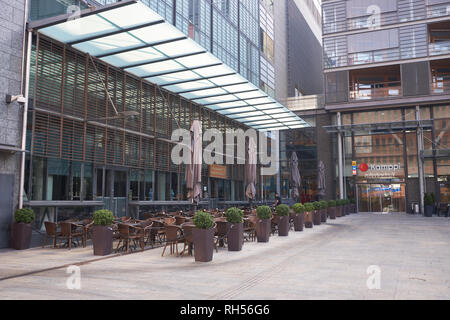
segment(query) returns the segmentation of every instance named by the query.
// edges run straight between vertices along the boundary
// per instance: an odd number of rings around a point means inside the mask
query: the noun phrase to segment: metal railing
[[[432,56],[450,53],[450,41],[443,41],[441,42],[433,43],[429,43],[429,55]]]
[[[393,97],[398,97],[402,95],[402,89],[400,80],[393,82],[382,82],[367,84],[361,84],[353,86],[350,86],[349,95],[349,100],[369,100],[386,98]]]

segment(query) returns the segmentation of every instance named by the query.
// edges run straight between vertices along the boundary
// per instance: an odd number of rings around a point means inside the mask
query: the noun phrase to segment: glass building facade
[[[26,202],[34,207],[37,213],[36,228],[42,228],[45,220],[59,221],[75,216],[90,215],[95,208],[103,207],[112,210],[116,216],[136,215],[140,212],[158,210],[152,203],[178,202],[181,207],[187,197],[183,166],[174,165],[170,159],[172,130],[178,127],[189,129],[193,119],[201,119],[204,130],[215,127],[222,132],[248,128],[240,123],[171,93],[109,65],[96,61],[95,66],[87,56],[44,36],[33,36],[30,83],[30,95],[33,108],[29,115],[27,133],[27,148],[30,152],[26,159],[25,192]],[[142,2],[237,72],[259,87],[260,83],[260,59],[261,53],[259,16],[260,12],[259,1],[235,0],[224,1],[190,0],[144,0]],[[243,165],[226,165],[225,176],[219,177],[210,176],[210,167],[203,165],[202,182],[205,198],[220,201],[244,201]],[[31,1],[30,21],[35,21],[66,13],[79,5],[78,1],[40,1]],[[269,198],[269,191],[262,194],[259,190],[267,190],[261,186],[268,183],[270,191],[276,187],[276,177],[272,182],[258,181],[258,199]],[[122,119],[111,119],[113,105],[121,112],[134,112],[140,115]],[[106,5],[117,2],[99,0],[88,3]]]
[[[447,56],[449,52],[450,13],[447,9],[450,5],[450,1],[420,0],[413,1],[389,0],[363,1],[343,0],[339,1],[323,1],[323,42],[326,110],[334,115],[333,123],[327,129],[337,144],[342,140],[342,150],[336,147],[333,158],[336,164],[342,161],[343,166],[333,171],[337,181],[342,181],[342,186],[337,185],[336,195],[357,198],[360,211],[391,212],[412,212],[415,202],[423,206],[424,192],[434,193],[437,203],[448,203],[450,152],[446,124],[450,118],[448,80],[449,61]]]

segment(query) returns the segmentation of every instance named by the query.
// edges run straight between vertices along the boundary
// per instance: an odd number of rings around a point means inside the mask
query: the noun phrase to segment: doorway
[[[96,200],[102,200],[104,203],[104,208],[112,211],[114,215],[118,217],[127,216],[128,212],[128,199],[129,173],[127,169],[123,169],[104,167],[95,167],[94,188],[96,195]]]
[[[357,184],[358,204],[358,212],[380,212],[385,213],[402,212],[406,212],[405,188],[405,184]]]

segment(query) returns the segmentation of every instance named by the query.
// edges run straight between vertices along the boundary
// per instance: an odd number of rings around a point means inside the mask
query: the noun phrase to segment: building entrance
[[[405,184],[357,184],[358,208],[358,212],[381,212],[385,213],[400,212],[406,212],[405,188]]]
[[[112,211],[115,216],[121,217],[127,215],[128,207],[128,188],[129,182],[128,171],[123,169],[118,169],[106,167],[97,167],[95,170],[95,179],[94,179],[96,194],[96,200],[104,200],[104,208]]]

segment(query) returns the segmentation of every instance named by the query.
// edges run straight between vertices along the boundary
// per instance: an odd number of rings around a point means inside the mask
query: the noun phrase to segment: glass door
[[[359,212],[381,212],[385,213],[398,212],[405,212],[405,184],[360,184],[357,186],[358,194],[358,208]]]
[[[112,211],[114,215],[119,217],[126,216],[128,212],[128,196],[127,198],[129,179],[127,170],[116,169],[101,167],[96,167],[95,170],[94,188],[96,193],[96,200],[103,200],[105,209]]]

